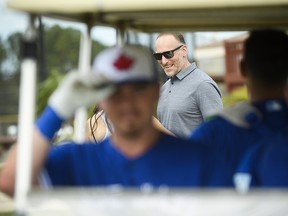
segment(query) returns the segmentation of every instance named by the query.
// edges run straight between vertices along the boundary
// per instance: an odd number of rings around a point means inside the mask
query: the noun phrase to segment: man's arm
[[[152,119],[154,127],[160,131],[164,133],[172,136],[177,136],[171,132],[171,131],[164,127],[156,117],[152,116]]]
[[[204,119],[204,120],[210,117],[218,112],[223,110],[223,105],[221,97],[218,91],[214,85],[212,83],[208,82],[202,82],[198,87],[196,97],[197,103]]]
[[[33,138],[32,169],[32,180],[33,184],[37,184],[37,178],[42,168],[44,162],[46,158],[47,153],[49,149],[49,141],[36,129],[35,129],[33,134]],[[16,180],[16,168],[17,148],[17,144],[15,144],[11,149],[9,153],[3,169],[1,173],[0,174],[0,190],[9,195],[12,196],[14,195],[15,184]]]
[[[93,103],[96,103],[112,94],[115,89],[108,80],[102,77],[90,74],[86,75],[71,73],[66,77],[49,99],[48,105],[39,118],[36,123],[36,126],[33,133],[32,145],[33,149],[32,158],[33,156],[32,165],[32,180],[35,185],[37,181],[38,176],[41,171],[47,156],[48,151],[50,147],[50,143],[53,138],[55,133],[59,130],[63,122],[71,118],[79,107],[87,106]],[[16,175],[17,143],[11,150],[6,161],[3,169],[0,175],[0,189],[4,192],[12,196],[14,195]]]

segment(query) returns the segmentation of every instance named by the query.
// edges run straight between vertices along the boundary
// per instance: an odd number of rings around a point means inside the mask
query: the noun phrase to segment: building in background
[[[195,57],[198,67],[209,74],[219,85],[221,89],[224,93],[229,93],[235,89],[243,86],[244,84],[243,79],[240,73],[239,63],[242,57],[243,49],[243,41],[247,38],[248,34],[245,34],[234,37],[218,42],[214,42],[208,45],[200,46],[195,49]]]
[[[195,59],[197,64],[200,69],[206,72],[218,83],[223,83],[224,79],[225,71],[225,48],[222,41],[218,42],[214,42],[207,45],[200,46],[195,49]]]
[[[238,36],[237,36],[230,39],[224,41],[225,53],[225,76],[224,81],[226,88],[227,91],[230,92],[234,89],[240,87],[242,87],[244,81],[242,75],[241,77],[240,69],[239,65],[243,55],[243,46],[245,39],[249,36],[246,34]]]

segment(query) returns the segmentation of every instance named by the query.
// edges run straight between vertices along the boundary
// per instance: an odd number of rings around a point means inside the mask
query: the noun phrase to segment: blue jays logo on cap
[[[153,58],[152,53],[147,47],[143,47],[138,45],[125,45],[121,47],[114,47],[108,48],[100,52],[96,57],[93,64],[92,73],[100,73],[108,79],[118,84],[122,83],[131,82],[158,82],[157,73],[155,64],[157,63]]]
[[[131,68],[132,67],[134,63],[134,59],[131,58],[127,56],[123,53],[121,53],[119,57],[116,60],[113,65],[120,71],[124,71],[124,72]]]

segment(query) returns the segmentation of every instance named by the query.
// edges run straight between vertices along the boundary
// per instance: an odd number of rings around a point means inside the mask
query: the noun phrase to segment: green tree
[[[48,76],[44,81],[38,84],[37,99],[37,115],[41,112],[46,105],[50,95],[57,86],[63,75],[72,69],[77,69],[79,63],[80,31],[72,28],[63,28],[57,25],[50,27],[44,27],[44,33],[43,37],[44,41],[44,59]],[[9,69],[12,74],[19,74],[20,68],[20,56],[22,33],[17,32],[12,34],[3,42],[0,39],[0,63],[6,61],[10,65]],[[100,51],[106,47],[95,40],[92,43],[92,58]],[[10,96],[18,98],[18,95]],[[18,84],[14,87],[18,89]],[[42,65],[38,66],[42,68]]]
[[[5,61],[7,56],[5,46],[0,36],[0,74],[2,74],[2,66]]]
[[[21,52],[21,46],[22,34],[18,32],[11,34],[7,39],[6,44],[7,42],[7,58],[10,70],[9,72],[12,74],[19,73],[20,71],[20,65],[21,55],[20,50]]]
[[[47,79],[44,81],[38,84],[37,88],[37,92],[36,105],[37,103],[36,114],[37,116],[41,113],[47,104],[48,98],[57,87],[60,81],[62,80],[63,76],[64,75],[59,72],[60,71],[55,70],[51,71]]]
[[[73,69],[78,68],[79,58],[80,39],[81,35],[80,31],[76,30],[72,28],[62,28],[56,25],[49,28],[45,28],[45,48],[47,71],[57,70],[62,73],[65,73]],[[96,55],[99,51],[106,47],[105,46],[93,40],[92,47],[92,57]]]
[[[74,29],[70,28],[62,29],[60,26],[56,25],[45,29],[45,45],[46,63],[48,72],[55,70],[62,72],[60,73],[65,73],[72,69],[77,67],[78,63],[79,46],[80,40],[80,32]]]

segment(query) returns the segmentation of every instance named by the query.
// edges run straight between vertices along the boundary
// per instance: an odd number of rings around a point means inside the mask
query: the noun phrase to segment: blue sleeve
[[[206,122],[203,123],[194,130],[191,135],[189,139],[190,141],[194,141],[199,143],[201,144],[210,145],[214,145],[214,144],[217,140],[217,136],[220,131],[218,130],[220,129],[217,122],[218,120],[216,119],[214,120],[213,120]]]
[[[44,135],[48,140],[52,140],[52,139],[57,131],[60,129],[62,124],[64,120],[58,116],[56,112],[49,106],[48,105],[37,120],[36,123],[36,127],[38,128],[42,135]]]

